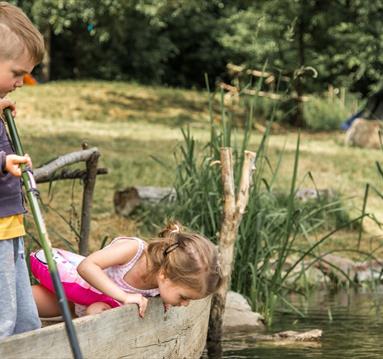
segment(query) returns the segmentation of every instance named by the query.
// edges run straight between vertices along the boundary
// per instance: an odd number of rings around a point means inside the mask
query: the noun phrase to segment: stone
[[[230,290],[227,294],[225,310],[223,320],[223,329],[224,333],[231,331],[257,331],[266,329],[264,317],[258,313],[252,311],[250,306],[245,298],[241,294],[231,291]]]
[[[364,148],[378,149],[381,148],[380,141],[380,136],[379,132],[381,129],[381,121],[375,120],[368,120],[361,118],[356,118],[353,122],[350,128],[346,131],[345,144],[349,146],[354,146]]]

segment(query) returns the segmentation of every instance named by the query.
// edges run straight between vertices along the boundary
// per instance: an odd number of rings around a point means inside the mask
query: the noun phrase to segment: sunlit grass
[[[200,145],[207,143],[209,136],[209,118],[208,95],[204,92],[156,87],[148,87],[130,83],[85,81],[81,82],[56,82],[21,89],[10,95],[16,101],[18,113],[17,122],[25,150],[30,153],[36,166],[67,152],[79,150],[83,141],[98,148],[101,153],[100,166],[108,168],[110,174],[97,177],[91,234],[93,250],[105,235],[112,236],[124,233],[128,234],[136,230],[135,223],[115,216],[112,201],[114,190],[134,185],[171,186],[174,182],[175,168],[173,153],[182,140],[181,126],[188,125],[192,127],[194,136]],[[382,157],[382,151],[348,148],[343,145],[343,134],[339,132],[313,134],[305,133],[301,134],[300,159],[297,186],[313,188],[312,182],[306,175],[310,170],[318,188],[333,189],[347,199],[346,203],[352,212],[357,213],[361,210],[365,183],[370,182],[380,186],[381,179],[377,175],[374,163]],[[297,134],[284,132],[270,136],[268,155],[273,166],[277,160],[277,155],[284,150],[283,160],[276,185],[282,191],[287,191],[290,186]],[[67,214],[71,199],[72,183],[58,182],[54,187],[54,199],[51,204]],[[375,243],[380,244],[380,230],[370,221],[366,221],[367,233],[361,247],[371,247],[369,236],[373,235]],[[375,196],[369,196],[367,210],[382,219],[382,201]],[[334,246],[342,242],[345,247],[355,242],[355,232],[343,232],[334,239]],[[256,131],[251,138],[249,149],[257,149],[262,135]],[[81,199],[81,185],[76,184],[74,196],[78,207]],[[41,187],[43,198],[47,197],[48,184]],[[153,160],[152,155],[169,165],[165,167]],[[220,117],[218,104],[213,113],[214,119]],[[66,234],[65,223],[59,229],[73,241],[70,233]],[[51,213],[46,217],[57,226],[56,220]],[[241,130],[237,130],[237,136],[241,137]]]

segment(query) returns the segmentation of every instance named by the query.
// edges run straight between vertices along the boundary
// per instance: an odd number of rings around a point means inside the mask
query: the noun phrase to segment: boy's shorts
[[[8,240],[0,240],[0,338],[40,328],[41,324],[33,297],[29,276],[24,256],[24,242],[22,237]]]

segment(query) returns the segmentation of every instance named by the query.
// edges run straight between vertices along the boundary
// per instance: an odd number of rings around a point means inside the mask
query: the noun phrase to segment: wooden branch
[[[45,177],[36,179],[36,183],[44,183],[61,180],[72,179],[79,179],[84,180],[87,174],[86,170],[74,169],[76,170],[70,171],[69,170],[64,168],[63,170],[62,170],[58,173],[56,172],[49,176],[49,178]],[[108,174],[108,169],[104,168],[98,168],[97,171],[97,175],[101,175]]]
[[[247,70],[245,66],[240,66],[232,64],[233,63],[228,63],[226,66],[230,73],[237,75],[238,75],[244,72],[255,77],[269,78],[269,82],[275,81],[275,77],[276,77],[273,73],[262,70],[248,69]],[[277,76],[277,77],[284,81],[288,82],[291,81],[291,78],[287,76],[281,75]]]
[[[59,169],[65,166],[73,164],[82,161],[86,161],[95,153],[99,151],[95,147],[90,149],[77,151],[63,155],[43,166],[34,170],[34,176],[36,181],[43,182],[49,179],[52,174]]]
[[[240,90],[236,87],[222,82],[219,85],[221,88],[229,92],[232,96],[236,96],[240,93],[241,93],[252,96],[266,97],[275,100],[281,100],[285,98],[287,98],[287,96],[283,96],[275,93],[256,90],[248,89],[244,89]]]
[[[302,102],[306,102],[310,100],[310,96],[297,96],[296,94],[290,95],[285,94],[283,95],[271,92],[261,91],[260,90],[248,89],[246,88],[241,90],[234,86],[221,82],[219,85],[221,88],[227,91],[233,96],[237,96],[241,93],[246,95],[262,97],[266,97],[271,99],[274,100],[280,100],[294,99],[297,101]]]
[[[248,203],[250,189],[252,176],[255,169],[254,165],[256,157],[256,152],[246,151],[244,153],[244,164],[243,162],[241,177],[239,189],[236,205],[236,210],[235,221],[239,224],[241,220],[246,207]]]
[[[245,73],[253,75],[254,77],[258,77],[267,78],[271,76],[273,76],[273,74],[269,72],[264,71],[254,70],[249,69],[245,71],[247,72]]]
[[[240,66],[230,63],[229,62],[226,66],[229,71],[229,72],[233,73],[237,73],[238,74],[244,71],[245,69],[245,67],[244,66]]]
[[[220,82],[219,84],[220,88],[221,88],[230,92],[230,93],[234,95],[234,94],[238,94],[239,90],[237,87],[227,84],[223,82]]]
[[[232,159],[232,152],[231,148],[222,148],[220,154],[221,152],[221,174],[223,183],[224,197],[224,218],[232,219],[234,215],[235,211],[235,196],[234,179]]]

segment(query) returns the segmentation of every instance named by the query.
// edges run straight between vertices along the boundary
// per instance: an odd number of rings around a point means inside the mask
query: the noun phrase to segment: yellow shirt
[[[18,214],[16,215],[0,218],[0,240],[3,240],[10,239],[18,237],[26,235],[25,234],[25,229],[23,223],[23,216],[22,214]]]

